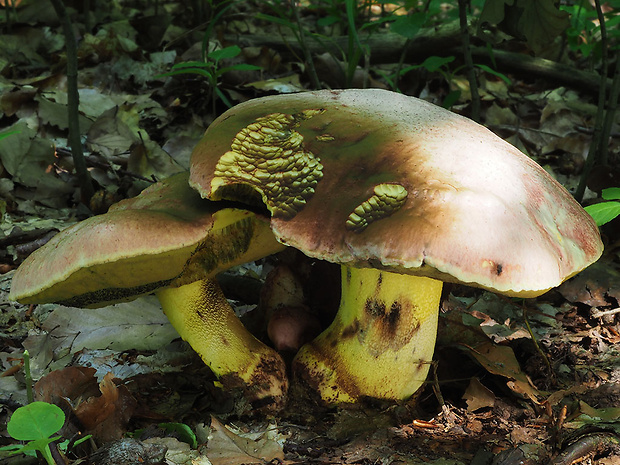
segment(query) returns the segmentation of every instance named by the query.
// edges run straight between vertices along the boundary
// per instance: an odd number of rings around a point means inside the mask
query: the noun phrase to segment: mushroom
[[[266,97],[239,104],[213,122],[191,156],[190,184],[208,199],[260,200],[271,210],[271,227],[278,241],[311,257],[342,264],[342,291],[340,307],[333,323],[313,341],[302,347],[293,363],[293,371],[317,391],[326,403],[354,402],[364,397],[401,400],[411,397],[424,383],[433,355],[442,282],[462,283],[510,296],[533,297],[548,291],[595,261],[602,254],[602,243],[595,223],[565,189],[532,160],[482,126],[425,101],[384,90],[321,91]]]
[[[235,265],[255,260],[283,249],[269,229],[268,219],[249,211],[203,200],[187,183],[189,173],[182,173],[150,186],[135,198],[122,201],[112,206],[107,214],[90,218],[62,231],[28,257],[13,276],[10,298],[26,304],[57,302],[70,306],[85,307],[101,306],[155,292],[168,318],[183,339],[187,341],[218,377],[224,387],[242,387],[248,399],[270,408],[279,408],[284,401],[287,385],[284,362],[278,354],[251,335],[237,317],[214,279],[216,274]]]
[[[274,347],[281,353],[296,353],[301,346],[315,338],[321,331],[320,321],[316,314],[306,305],[306,301],[301,280],[287,264],[279,264],[268,274],[261,292],[260,305],[265,313],[267,321],[267,334]]]

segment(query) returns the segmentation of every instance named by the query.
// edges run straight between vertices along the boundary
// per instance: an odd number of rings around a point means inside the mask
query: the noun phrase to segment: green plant
[[[0,140],[1,140],[15,134],[17,134],[21,132],[17,130],[12,130],[14,131],[11,131],[0,134]]]
[[[585,58],[594,58],[600,60],[603,52],[602,47],[600,23],[595,6],[591,2],[584,0],[580,0],[574,4],[568,5],[561,5],[559,9],[570,14],[570,26],[565,30],[566,43],[571,51],[579,53]],[[618,9],[620,2],[617,1],[607,2],[608,10],[602,14],[604,15],[609,37],[617,40],[620,36]],[[590,66],[594,66],[591,60]]]
[[[400,17],[399,26],[401,31],[405,31],[411,25],[425,20],[417,17],[410,21],[408,16],[399,16],[392,12],[380,16],[368,14],[372,2],[366,1],[344,0],[329,0],[314,2],[308,6],[309,10],[320,10],[320,16],[316,24],[320,31],[329,28],[339,30],[342,35],[347,37],[347,47],[341,47],[335,42],[331,43],[337,47],[341,56],[335,58],[346,62],[345,77],[345,87],[350,87],[356,70],[363,60],[364,68],[368,70],[370,59],[370,49],[360,36],[360,32],[364,32],[369,35],[386,22],[397,21]],[[296,8],[287,1],[273,0],[267,3],[274,15],[259,13],[256,17],[287,28],[292,32],[297,42],[301,45],[313,87],[319,88],[320,84],[317,77],[313,76],[314,68],[311,55],[304,39],[308,37],[320,44],[330,43],[333,39],[324,34],[309,31],[300,23]],[[412,1],[398,2],[381,1],[377,3],[405,3],[398,8],[412,8]]]
[[[610,188],[602,190],[602,198],[608,201],[590,205],[585,207],[585,209],[594,219],[597,225],[601,226],[611,221],[620,215],[620,188]]]
[[[7,430],[10,436],[14,439],[28,442],[22,445],[11,445],[0,448],[0,450],[10,451],[11,454],[23,453],[31,456],[38,450],[49,465],[54,465],[55,461],[53,460],[49,446],[51,442],[58,440],[60,436],[50,437],[61,429],[65,421],[65,417],[64,413],[58,406],[44,402],[34,402],[15,410],[7,425]]]
[[[396,83],[399,77],[413,70],[422,68],[430,72],[438,72],[449,84],[454,76],[462,70],[465,66],[461,66],[451,71],[448,65],[454,61],[456,57],[454,56],[441,57],[437,56],[429,56],[422,63],[405,67],[399,70],[390,76],[382,74],[383,77],[392,88],[397,88]],[[474,66],[485,72],[493,75],[501,79],[509,85],[511,84],[511,80],[505,75],[494,70],[488,66],[481,64],[474,64]],[[455,90],[447,94],[442,103],[442,106],[449,109],[453,104],[457,102],[461,94],[460,90]]]
[[[566,42],[569,48],[575,52],[579,52],[585,57],[589,57],[598,45],[600,56],[600,42],[595,37],[596,30],[601,28],[596,24],[597,14],[594,8],[586,0],[582,0],[574,5],[561,5],[560,10],[570,13],[570,26],[565,32]]]
[[[171,433],[176,434],[180,441],[184,442],[190,445],[191,448],[196,449],[198,445],[197,438],[195,434],[189,426],[183,423],[174,422],[172,423],[161,423],[157,426],[164,429],[167,433]]]
[[[192,74],[199,75],[206,78],[212,92],[211,101],[215,105],[216,97],[220,99],[230,108],[232,105],[228,98],[218,87],[220,77],[227,72],[235,70],[239,71],[256,70],[262,69],[254,65],[243,63],[239,63],[225,67],[220,67],[220,60],[234,58],[238,56],[241,52],[241,48],[235,45],[215,50],[206,54],[204,61],[192,61],[179,63],[174,65],[170,72],[159,75],[158,77],[174,76],[184,74]]]
[[[183,423],[173,422],[167,423],[159,423],[158,427],[163,429],[168,434],[172,434],[180,441],[187,443],[192,449],[196,449],[198,446],[198,440],[195,434],[189,426]],[[140,429],[128,434],[132,437],[136,438],[141,436],[145,431],[144,429]]]

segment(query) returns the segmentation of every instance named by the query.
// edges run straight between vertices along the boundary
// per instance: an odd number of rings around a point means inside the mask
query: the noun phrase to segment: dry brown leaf
[[[81,367],[70,367],[52,372],[35,384],[36,399],[71,408],[88,433],[92,433],[97,439],[108,441],[122,437],[126,431],[126,426],[133,413],[136,405],[136,401],[124,385],[117,386],[114,381],[114,375],[109,372],[99,384],[94,376],[95,370],[91,368]]]
[[[480,409],[494,406],[496,398],[494,393],[485,386],[476,378],[472,378],[462,398],[467,402],[467,411],[473,412]]]
[[[207,456],[213,465],[265,464],[276,460],[280,461],[284,459],[284,455],[282,447],[279,443],[265,435],[261,435],[258,439],[254,439],[236,434],[230,430],[216,418],[212,416],[211,429],[211,433],[208,441]]]

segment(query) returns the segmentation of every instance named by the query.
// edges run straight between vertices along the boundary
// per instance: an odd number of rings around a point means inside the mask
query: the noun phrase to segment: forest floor
[[[54,446],[56,463],[241,465],[252,463],[494,465],[620,465],[620,221],[602,228],[606,250],[599,262],[552,291],[534,299],[516,300],[462,286],[451,286],[444,291],[435,361],[428,383],[414,401],[397,405],[374,402],[346,408],[325,408],[294,386],[287,407],[276,416],[251,415],[238,393],[222,392],[210,371],[173,330],[153,296],[99,309],[76,309],[54,304],[24,306],[8,300],[12,276],[25,257],[59,231],[136,193],[153,182],[189,168],[189,155],[209,124],[230,105],[268,94],[300,91],[311,87],[308,67],[286,22],[259,16],[275,14],[270,2],[235,2],[212,22],[201,22],[198,13],[178,2],[118,1],[86,11],[72,9],[83,2],[67,2],[78,35],[80,122],[88,168],[98,192],[87,207],[81,202],[67,138],[67,83],[64,35],[49,1],[25,0],[0,23],[0,138],[0,170],[0,371],[0,446],[16,443],[4,428],[15,408],[27,403],[24,350],[28,349],[36,399],[60,404],[69,419],[60,433],[67,440],[91,433],[93,438],[74,448]],[[551,78],[545,70],[522,72],[500,64],[496,74],[479,69],[480,122],[536,160],[570,191],[576,190],[591,140],[597,105],[597,89],[574,80]],[[370,86],[390,89],[396,81],[401,92],[441,104],[453,98],[452,110],[470,117],[470,88],[461,64],[460,37],[449,32],[455,5],[436,13],[436,32],[405,63],[420,63],[438,48],[448,51],[438,67],[417,67],[399,74],[399,65],[386,52],[364,70],[363,58],[348,80],[342,58],[326,51],[336,40],[313,41],[311,46],[316,76],[323,87]],[[239,53],[207,67],[219,92],[204,74],[162,76],[176,63],[200,59],[205,28],[212,23],[209,49],[239,45]],[[620,186],[620,171],[607,167],[594,169],[584,202],[593,202],[603,188]],[[345,11],[299,7],[299,23],[314,31],[319,20]],[[235,307],[256,312],[247,322],[261,320],[256,292],[234,302]],[[346,17],[321,28],[323,38],[340,36],[346,27]],[[243,275],[263,276],[265,266],[259,263],[240,269],[230,282]],[[562,66],[582,70],[584,62],[567,52],[562,55]],[[0,464],[35,463],[36,458],[0,455]],[[620,155],[617,118],[609,148],[611,159]],[[385,31],[377,30],[373,44],[405,43],[377,40]],[[501,47],[514,53],[515,44],[509,41]]]

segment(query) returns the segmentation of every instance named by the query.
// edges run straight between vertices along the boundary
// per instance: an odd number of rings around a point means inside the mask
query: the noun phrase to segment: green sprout
[[[207,54],[204,61],[191,61],[175,64],[169,72],[157,76],[162,77],[173,76],[183,74],[193,74],[203,76],[207,81],[212,92],[212,101],[214,104],[216,95],[220,99],[230,108],[232,104],[224,93],[218,87],[219,79],[224,73],[235,70],[238,71],[261,70],[261,67],[245,63],[239,63],[226,67],[220,67],[219,62],[223,59],[228,59],[236,57],[241,53],[241,48],[235,45],[211,51]]]
[[[14,439],[22,441],[29,441],[25,444],[19,445],[11,445],[0,448],[0,450],[10,451],[11,454],[23,453],[27,455],[33,455],[35,451],[39,451],[49,465],[56,465],[48,445],[52,442],[58,440],[61,436],[50,437],[61,429],[65,421],[65,414],[58,406],[44,402],[34,402],[15,410],[7,425],[7,430],[10,436]]]

